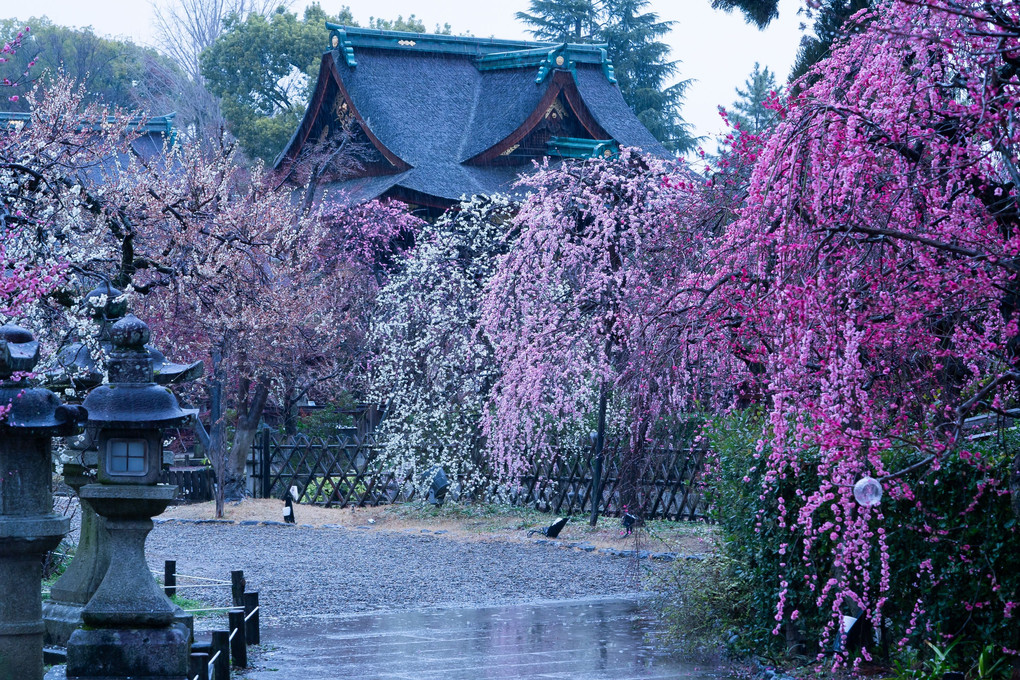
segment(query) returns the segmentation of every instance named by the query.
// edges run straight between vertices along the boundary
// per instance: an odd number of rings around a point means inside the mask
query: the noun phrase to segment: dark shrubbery
[[[890,667],[898,659],[902,677],[914,677],[911,670],[951,646],[952,650],[940,668],[968,672],[974,677],[1006,675],[1020,646],[1020,539],[1007,480],[1019,437],[1009,431],[968,442],[964,450],[946,456],[937,466],[883,482],[885,492],[875,526],[886,531],[890,568],[879,644],[870,630],[866,636],[868,655]],[[679,564],[664,584],[670,594],[663,609],[681,635],[690,630],[689,640],[703,640],[709,631],[736,652],[749,651],[772,658],[799,656],[809,659],[832,654],[833,644],[821,646],[822,632],[833,615],[828,602],[821,609],[806,583],[841,578],[831,559],[839,540],[814,543],[809,560],[804,559],[802,537],[799,527],[782,528],[776,520],[780,498],[787,508],[787,516],[795,518],[804,498],[818,487],[809,451],[805,452],[800,476],[783,478],[774,488],[762,489],[762,458],[753,456],[762,421],[752,412],[741,412],[717,421],[709,432],[717,468],[707,478],[713,500],[713,517],[720,529],[720,557],[702,565]],[[921,459],[919,454],[887,453],[887,469],[900,470]],[[785,614],[777,624],[776,612],[782,583],[787,583]],[[871,582],[877,584],[882,576],[877,560],[861,567],[870,571]],[[976,667],[980,658],[985,669],[1004,656],[1008,659],[989,675]]]

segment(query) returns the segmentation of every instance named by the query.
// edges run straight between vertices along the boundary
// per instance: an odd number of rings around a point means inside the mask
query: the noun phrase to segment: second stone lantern
[[[89,425],[98,429],[98,484],[83,485],[79,493],[105,520],[109,536],[110,566],[94,595],[81,611],[85,627],[75,631],[68,642],[67,678],[122,678],[184,680],[187,674],[191,634],[185,625],[175,620],[176,610],[152,576],[145,559],[144,542],[153,525],[151,518],[163,512],[175,499],[178,487],[157,484],[162,460],[163,430],[185,424],[194,414],[181,408],[172,391],[153,382],[153,369],[145,346],[149,339],[149,327],[131,314],[112,325],[110,332],[109,383],[95,388],[83,403],[89,414]]]

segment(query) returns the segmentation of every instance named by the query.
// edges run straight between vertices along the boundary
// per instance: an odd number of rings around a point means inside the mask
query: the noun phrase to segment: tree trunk
[[[297,425],[298,419],[297,414],[298,406],[297,408],[298,399],[293,396],[298,390],[290,388],[286,388],[284,398],[285,402],[284,411],[284,427],[286,435],[293,436],[297,434]]]
[[[227,476],[225,484],[225,499],[234,502],[242,500],[247,495],[245,466],[269,393],[269,382],[265,379],[259,379],[253,392],[244,399],[239,399],[239,403],[245,406],[244,410],[238,414],[233,441],[228,459]]]
[[[1020,452],[1017,452],[1014,457],[1009,487],[1011,492],[1011,497],[1013,512],[1016,517],[1020,517]]]
[[[208,457],[213,466],[216,479],[215,492],[215,518],[222,518],[224,509],[224,491],[227,474],[226,447],[225,435],[226,431],[225,419],[223,415],[222,398],[224,380],[221,351],[217,349],[212,352],[212,358],[213,374],[208,386],[210,399],[210,427],[211,431],[209,436]]]
[[[603,383],[600,393],[596,438],[595,445],[593,471],[592,509],[590,519],[590,525],[594,528],[597,524],[602,492],[602,463],[605,434],[605,420],[608,397],[608,388]]]

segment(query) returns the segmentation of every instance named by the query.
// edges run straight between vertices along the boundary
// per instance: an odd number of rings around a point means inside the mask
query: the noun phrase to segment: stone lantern
[[[8,411],[0,417],[0,680],[37,680],[43,678],[43,623],[40,597],[43,559],[46,552],[56,547],[67,532],[69,520],[53,512],[52,483],[52,437],[71,435],[85,417],[82,407],[62,405],[51,391],[30,385],[24,378],[16,379],[17,374],[33,371],[39,359],[39,345],[30,332],[20,327],[7,325],[0,327],[0,409]]]
[[[105,521],[109,539],[110,564],[100,584],[81,612],[84,627],[74,631],[67,644],[67,678],[135,678],[139,680],[186,680],[191,635],[185,624],[175,620],[177,609],[166,597],[149,570],[144,555],[144,542],[153,525],[151,518],[163,512],[176,498],[177,487],[156,484],[162,461],[162,430],[182,425],[192,417],[194,412],[182,410],[171,390],[154,382],[153,367],[145,346],[149,339],[149,328],[137,318],[128,314],[110,328],[109,383],[94,388],[83,404],[90,414],[89,427],[95,428],[98,445],[98,484],[83,485],[79,493]]]
[[[47,644],[66,646],[70,636],[82,623],[82,609],[96,591],[109,566],[109,549],[105,521],[97,515],[88,501],[82,499],[79,543],[74,556],[63,575],[52,585],[49,600],[43,603]],[[48,376],[49,383],[57,387],[90,390],[103,383],[104,373],[84,344],[77,342],[64,346],[57,355],[57,370]],[[106,282],[87,293],[85,300],[99,329],[97,340],[104,356],[109,358],[112,352],[111,329],[128,312],[123,293]],[[83,486],[93,481],[98,461],[94,430],[66,440],[66,455],[62,458],[64,482],[78,493]],[[203,362],[184,364],[170,363],[162,352],[151,346],[146,346],[155,382],[162,385],[175,384],[196,379],[203,373]],[[190,617],[178,610],[178,619],[190,624]]]

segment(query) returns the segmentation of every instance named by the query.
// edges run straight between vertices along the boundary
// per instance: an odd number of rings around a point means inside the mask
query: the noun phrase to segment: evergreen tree
[[[816,12],[812,36],[806,36],[802,38],[796,61],[790,75],[791,81],[805,74],[811,66],[829,55],[833,42],[841,36],[859,31],[862,27],[846,25],[847,20],[856,13],[871,6],[870,0],[826,0]]]
[[[16,54],[4,56],[9,59],[9,72],[28,75],[5,97],[4,109],[16,111],[29,111],[29,106],[25,96],[40,78],[45,82],[53,78],[61,71],[83,87],[89,101],[99,101],[106,105],[130,110],[148,107],[138,87],[145,79],[147,62],[156,61],[171,69],[174,64],[154,50],[137,45],[127,40],[112,39],[99,36],[89,27],[79,29],[58,25],[44,16],[21,21],[14,19],[0,19],[0,43],[9,43],[27,25],[31,29]],[[169,110],[148,111],[151,115],[169,114]]]
[[[530,26],[529,30],[537,39],[561,42],[590,42],[607,44],[607,53],[613,64],[621,94],[643,124],[668,148],[681,152],[689,150],[697,142],[690,136],[689,127],[680,116],[680,107],[690,80],[683,80],[671,86],[666,85],[677,73],[679,62],[669,60],[670,47],[660,39],[669,32],[673,22],[659,20],[657,13],[644,11],[649,4],[648,0],[531,0],[530,12],[517,12],[517,18]]]
[[[601,11],[596,0],[531,0],[529,12],[516,12],[516,18],[529,26],[529,30],[537,39],[555,42],[566,42],[579,43],[598,42],[597,36],[600,30]]]
[[[327,17],[318,5],[311,5],[302,18],[281,8],[268,17],[253,13],[245,17],[231,15],[225,22],[223,34],[201,56],[202,71],[211,92],[222,98],[222,109],[231,132],[250,156],[271,163],[298,125],[304,112],[309,86],[314,82],[315,66],[323,50],[323,24]]]
[[[712,8],[730,12],[736,8],[742,11],[747,21],[756,25],[761,29],[765,28],[770,22],[779,16],[778,9],[779,0],[712,0]]]
[[[736,88],[738,99],[734,101],[728,115],[730,122],[740,127],[741,130],[756,134],[770,126],[773,119],[774,112],[764,106],[771,92],[778,90],[774,75],[766,66],[763,70],[757,61],[753,70],[745,84],[746,89]]]
[[[656,13],[642,11],[649,5],[648,0],[605,0],[603,7],[605,19],[599,38],[608,45],[607,51],[614,64],[615,75],[624,98],[644,125],[669,148],[683,152],[693,147],[694,142],[679,112],[689,79],[667,87],[667,82],[677,74],[679,62],[669,60],[670,47],[659,39],[668,34],[673,22],[660,20]]]

